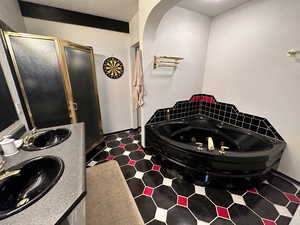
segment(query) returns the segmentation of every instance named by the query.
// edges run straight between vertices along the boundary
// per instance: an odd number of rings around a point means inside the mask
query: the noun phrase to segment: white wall
[[[129,22],[130,32],[130,46],[134,45],[139,42],[139,13],[137,12],[131,19]]]
[[[96,65],[97,81],[98,89],[101,94],[100,98],[101,110],[102,121],[103,125],[104,133],[107,133],[127,129],[131,127],[130,122],[130,118],[127,116],[130,115],[130,107],[128,107],[128,102],[122,100],[123,96],[128,96],[128,83],[126,84],[128,77],[123,76],[118,79],[113,81],[104,74],[103,70],[102,65],[107,56],[95,54]],[[127,62],[124,66],[125,70],[125,74],[128,74],[128,66]],[[127,58],[125,57],[119,57],[120,61],[126,62]],[[123,85],[127,85],[125,88],[119,88]],[[126,118],[123,116],[126,115]]]
[[[218,100],[235,104],[241,111],[265,117],[271,122],[288,143],[288,147],[281,162],[280,170],[300,181],[300,153],[299,149],[300,143],[300,133],[299,124],[300,106],[299,102],[300,92],[299,86],[300,82],[300,59],[296,60],[287,56],[287,51],[292,48],[300,49],[300,31],[299,27],[300,15],[300,0],[253,0],[248,3],[219,16],[213,19],[210,35],[204,85],[204,92],[215,95]]]
[[[9,27],[18,32],[24,32],[26,31],[23,18],[20,11],[19,5],[17,0],[1,0],[0,3],[0,20],[1,20],[9,26]]]
[[[130,100],[129,79],[130,74],[129,67],[129,52],[130,34],[122,33],[99,29],[83,26],[61,23],[49,21],[30,18],[25,17],[25,23],[28,33],[38,34],[52,36],[71,41],[83,45],[92,46],[95,54],[107,57],[112,56],[120,58],[123,62],[125,67],[125,73],[120,79],[114,80],[105,77],[101,69],[97,69],[97,76],[101,78],[100,81],[103,82],[99,91],[102,117],[103,120],[104,132],[107,133],[131,128]],[[97,68],[102,68],[103,59],[95,60]]]
[[[161,0],[146,0],[148,1],[143,0],[139,0],[138,5],[138,10],[139,24],[138,22],[139,30],[139,38],[141,45],[142,45],[144,37],[144,29],[146,25],[149,15],[155,6],[157,6]]]
[[[152,58],[144,64],[145,76],[145,103],[143,107],[142,114],[144,123],[147,122],[157,109],[161,108],[172,107],[177,101],[182,100],[189,99],[193,94],[200,93],[202,88],[206,53],[210,26],[210,18],[201,14],[178,7],[174,7],[168,11],[160,23],[156,32],[155,40],[151,48],[151,52],[145,52],[145,58]],[[153,59],[154,55],[159,56],[176,56],[185,58],[174,72],[172,68],[160,68],[153,71]]]

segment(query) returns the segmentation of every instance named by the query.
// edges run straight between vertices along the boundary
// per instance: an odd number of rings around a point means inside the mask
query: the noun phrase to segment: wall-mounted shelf
[[[178,57],[162,56],[154,56],[154,69],[156,69],[160,67],[168,67],[177,68],[177,65],[185,58]]]

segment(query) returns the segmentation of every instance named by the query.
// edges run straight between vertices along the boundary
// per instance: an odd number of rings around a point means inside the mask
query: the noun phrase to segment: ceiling
[[[125,21],[129,21],[138,10],[138,0],[23,0],[23,1],[35,3],[70,10],[80,12],[88,14],[110,18]]]
[[[220,14],[228,10],[238,6],[244,3],[250,1],[248,0],[182,0],[178,5],[178,6],[204,14],[210,16],[215,16]]]

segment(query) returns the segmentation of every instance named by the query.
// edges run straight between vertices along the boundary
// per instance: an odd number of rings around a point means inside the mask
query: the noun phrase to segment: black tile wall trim
[[[267,119],[253,115],[248,114],[240,112],[235,105],[229,104],[217,101],[214,96],[210,95],[202,94],[198,94],[192,96],[190,100],[182,101],[177,102],[172,108],[166,108],[157,110],[151,118],[146,125],[159,123],[164,122],[170,120],[175,120],[182,119],[190,117],[198,116],[202,116],[220,121],[224,123],[239,127],[250,130],[261,135],[270,137],[279,140],[284,141],[280,135]]]
[[[49,6],[34,3],[23,1],[19,1],[20,8],[21,12],[24,17],[28,17],[46,20],[65,23],[91,27],[109,30],[126,33],[129,33],[129,22],[112,19],[93,15],[68,10]]]

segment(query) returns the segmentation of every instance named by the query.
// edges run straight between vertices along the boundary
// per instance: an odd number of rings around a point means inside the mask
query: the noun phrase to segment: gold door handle
[[[75,111],[79,110],[78,109],[78,104],[74,102],[73,105]]]

